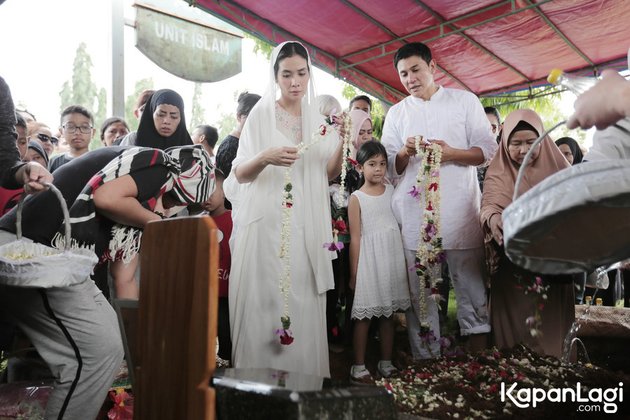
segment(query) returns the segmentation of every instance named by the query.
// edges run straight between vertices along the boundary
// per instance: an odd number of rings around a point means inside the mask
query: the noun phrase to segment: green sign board
[[[241,54],[241,37],[221,31],[142,7],[137,7],[136,32],[136,46],[145,55],[160,67],[170,73],[190,81],[199,82],[217,82],[233,76],[241,72],[242,65]]]

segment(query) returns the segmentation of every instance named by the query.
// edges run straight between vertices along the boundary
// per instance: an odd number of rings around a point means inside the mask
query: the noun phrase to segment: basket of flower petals
[[[70,247],[71,241],[70,220],[66,203],[58,189],[52,185],[48,186],[59,199],[63,210],[65,223],[65,249],[61,250],[30,241],[21,235],[21,213],[23,198],[18,205],[16,226],[17,234],[17,240],[0,246],[0,284],[11,286],[43,288],[64,287],[83,282],[88,278],[98,260],[96,254],[88,249]]]
[[[460,355],[424,361],[401,371],[399,377],[377,380],[377,385],[383,386],[394,396],[399,413],[405,418],[419,417],[437,419],[469,418],[473,419],[556,418],[572,418],[584,411],[615,414],[627,418],[630,412],[623,402],[623,382],[628,383],[630,376],[601,369],[590,364],[563,364],[557,358],[541,356],[521,345],[512,349],[504,350],[491,349],[475,355]]]

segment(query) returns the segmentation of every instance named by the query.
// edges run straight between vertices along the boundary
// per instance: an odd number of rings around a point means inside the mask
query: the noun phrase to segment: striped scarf
[[[165,166],[168,171],[166,183],[146,201],[141,203],[145,208],[153,209],[159,197],[170,190],[183,204],[201,203],[207,200],[214,188],[214,168],[207,154],[200,145],[172,148],[162,151],[158,149],[134,147],[126,150],[110,162],[106,166],[90,179],[69,210],[72,235],[71,247],[94,249],[98,238],[98,219],[94,199],[94,192],[102,185],[115,179],[150,167]],[[109,244],[101,257],[101,262],[108,260],[121,260],[127,264],[139,251],[143,229],[125,225],[113,224]],[[63,224],[52,240],[52,246],[63,250],[65,243]]]

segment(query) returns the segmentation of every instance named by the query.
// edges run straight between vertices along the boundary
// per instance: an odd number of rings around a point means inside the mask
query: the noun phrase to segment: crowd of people
[[[133,133],[124,119],[111,116],[99,128],[103,147],[89,151],[89,143],[96,134],[92,112],[77,103],[62,111],[58,134],[29,114],[15,112],[8,86],[0,79],[0,153],[2,174],[0,244],[15,241],[16,203],[24,193],[36,193],[25,200],[22,212],[23,236],[33,241],[62,249],[63,213],[45,184],[52,183],[62,192],[70,210],[72,246],[92,248],[100,260],[92,278],[70,287],[31,289],[0,285],[0,313],[4,322],[10,318],[31,341],[54,375],[56,385],[47,407],[46,418],[94,418],[123,356],[119,327],[108,297],[138,299],[139,248],[145,224],[180,214],[208,214],[221,231],[218,316],[218,356],[237,368],[272,368],[330,377],[329,349],[351,345],[355,359],[348,375],[354,384],[372,384],[375,376],[388,377],[398,373],[393,359],[394,313],[404,313],[413,360],[437,358],[441,350],[440,296],[422,274],[427,243],[437,255],[428,264],[439,267],[455,293],[460,336],[471,353],[493,345],[507,348],[522,342],[541,354],[561,357],[563,340],[575,317],[575,301],[582,302],[585,276],[549,276],[528,272],[509,261],[504,250],[502,212],[512,201],[517,175],[533,142],[545,132],[540,116],[528,108],[511,112],[503,123],[496,108],[483,108],[475,94],[438,85],[434,79],[437,63],[423,43],[407,43],[395,53],[393,65],[409,96],[388,110],[380,139],[374,137],[371,99],[361,94],[345,108],[329,95],[317,96],[309,52],[299,42],[285,42],[273,49],[267,89],[262,96],[246,92],[238,97],[237,126],[219,143],[217,128],[202,124],[187,132],[182,96],[170,89],[143,91],[134,108],[140,125]],[[580,99],[568,126],[605,128],[630,115],[629,83],[615,74],[605,72],[603,80]],[[548,135],[534,151],[526,168],[521,194],[555,173],[589,158],[573,138],[551,139]],[[380,352],[376,373],[365,367],[367,343],[373,323],[378,325]],[[531,286],[545,291],[548,303],[538,311],[534,294],[522,293]],[[615,147],[617,159],[629,157],[628,139],[621,139]],[[619,92],[612,102],[605,98],[608,88]],[[434,181],[422,189],[424,175]],[[58,151],[61,138],[69,149]]]

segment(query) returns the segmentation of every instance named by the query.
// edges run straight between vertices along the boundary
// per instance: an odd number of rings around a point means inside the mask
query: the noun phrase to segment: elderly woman
[[[502,212],[511,203],[518,172],[525,156],[534,142],[544,131],[541,119],[534,111],[525,109],[512,112],[505,120],[499,149],[489,165],[485,180],[481,208],[481,222],[484,230],[487,256],[491,274],[491,299],[490,309],[494,343],[500,348],[507,348],[522,343],[539,353],[561,357],[563,341],[574,320],[574,296],[571,276],[545,276],[529,272],[514,265],[504,254]],[[569,166],[567,161],[548,135],[533,153],[521,183],[521,194],[533,187],[547,177]],[[529,286],[538,286],[537,279],[543,280],[540,286],[549,287],[544,293],[542,289],[525,293]]]
[[[104,146],[108,147],[114,145],[116,140],[127,135],[130,132],[129,127],[125,120],[119,117],[110,117],[105,120],[101,126],[100,135],[101,140]]]

